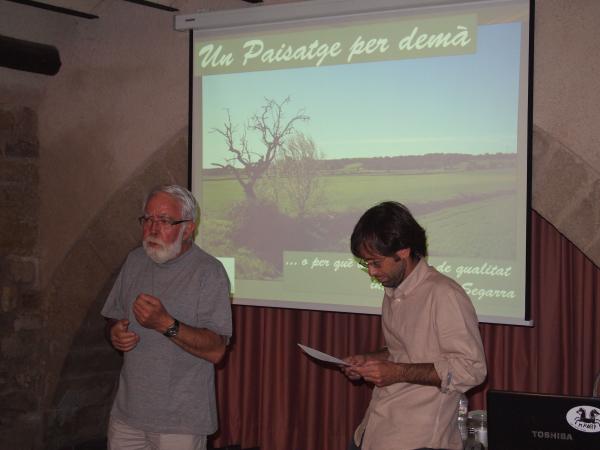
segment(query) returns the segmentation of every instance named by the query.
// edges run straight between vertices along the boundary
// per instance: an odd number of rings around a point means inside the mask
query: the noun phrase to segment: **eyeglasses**
[[[361,260],[357,263],[365,269],[367,269],[370,267],[377,269],[380,269],[385,258],[380,258],[382,259],[365,260]]]
[[[140,216],[138,220],[141,226],[145,227],[146,226],[151,226],[156,223],[160,228],[172,227],[179,224],[186,222],[191,222],[191,219],[175,220],[168,217]]]

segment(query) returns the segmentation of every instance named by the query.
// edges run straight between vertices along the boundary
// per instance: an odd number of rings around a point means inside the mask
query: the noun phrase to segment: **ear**
[[[197,225],[193,222],[185,222],[186,228],[183,235],[183,240],[185,241],[192,240],[196,226]]]
[[[396,257],[403,260],[406,260],[410,258],[411,250],[410,248],[406,248],[398,250],[395,254],[397,256]]]

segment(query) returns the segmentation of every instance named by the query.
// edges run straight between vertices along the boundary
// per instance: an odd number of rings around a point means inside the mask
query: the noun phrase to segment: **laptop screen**
[[[600,449],[600,398],[592,397],[569,396],[490,390],[487,395],[488,437],[489,450],[585,450]]]

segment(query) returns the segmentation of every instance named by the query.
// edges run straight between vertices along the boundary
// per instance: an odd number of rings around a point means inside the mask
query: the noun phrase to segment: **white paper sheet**
[[[350,366],[350,364],[340,359],[335,357],[312,348],[298,343],[298,346],[306,353],[312,357],[324,362],[339,365]]]

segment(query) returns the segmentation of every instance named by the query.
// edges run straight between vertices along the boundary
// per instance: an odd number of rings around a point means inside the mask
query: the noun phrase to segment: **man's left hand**
[[[162,333],[172,324],[174,320],[166,310],[159,299],[148,294],[143,293],[138,295],[133,304],[133,311],[137,320],[143,327],[156,330]]]
[[[359,374],[364,380],[374,384],[378,387],[383,387],[402,381],[402,369],[400,365],[390,361],[374,360],[370,360],[359,366],[352,366],[351,368],[354,372]]]

